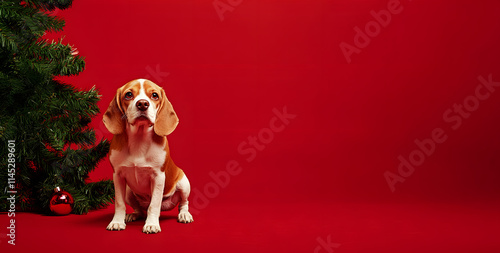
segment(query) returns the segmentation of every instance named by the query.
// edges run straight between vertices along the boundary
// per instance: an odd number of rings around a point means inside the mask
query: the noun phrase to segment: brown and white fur
[[[188,210],[188,197],[190,193],[190,184],[185,174],[171,159],[166,135],[170,134],[176,127],[178,123],[178,118],[163,89],[149,80],[139,79],[129,82],[117,90],[116,95],[102,118],[106,127],[114,136],[112,140],[109,155],[109,159],[113,169],[113,178],[115,190],[115,215],[106,230],[122,230],[126,227],[125,222],[134,221],[141,218],[146,218],[145,224],[143,228],[143,233],[156,233],[161,232],[159,221],[160,211],[170,210],[179,204],[178,222],[189,223],[194,220]],[[126,214],[126,203],[133,208],[134,213]]]

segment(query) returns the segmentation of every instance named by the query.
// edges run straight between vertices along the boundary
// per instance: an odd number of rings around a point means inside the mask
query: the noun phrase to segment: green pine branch
[[[34,0],[16,1],[0,1],[0,92],[3,96],[0,102],[0,156],[7,157],[7,146],[2,144],[12,139],[16,140],[16,182],[18,210],[33,211],[49,213],[49,202],[56,185],[69,192],[76,199],[73,213],[80,214],[85,213],[92,209],[103,207],[111,203],[113,195],[113,186],[111,181],[88,182],[89,176],[109,150],[109,142],[101,139],[97,144],[94,130],[89,126],[91,119],[99,113],[98,103],[100,96],[95,88],[83,92],[54,79],[58,76],[76,75],[85,69],[84,58],[77,55],[73,46],[65,45],[62,40],[49,42],[41,38],[48,31],[62,31],[65,21],[45,13],[57,8],[64,9],[72,5],[70,0]],[[0,170],[0,188],[4,189],[8,180],[7,170]],[[7,210],[7,197],[4,193],[0,198],[0,211]],[[0,160],[0,167],[6,168],[6,160]]]
[[[52,11],[56,9],[57,8],[63,10],[70,7],[72,3],[72,0],[26,0],[24,1],[27,7],[28,6],[37,9],[41,9],[47,11]]]

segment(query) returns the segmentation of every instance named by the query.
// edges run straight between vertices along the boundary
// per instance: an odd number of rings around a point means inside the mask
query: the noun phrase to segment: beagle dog
[[[178,123],[178,118],[163,89],[151,81],[143,79],[138,79],[129,82],[117,90],[115,95],[103,117],[103,121],[107,129],[114,134],[109,153],[109,159],[113,169],[113,177],[115,192],[115,215],[106,230],[122,230],[126,227],[125,222],[129,222],[146,217],[143,233],[161,233],[159,222],[160,212],[173,209],[177,204],[179,207],[178,222],[189,223],[194,220],[188,210],[188,197],[190,193],[190,184],[184,172],[172,162],[166,136],[174,131]],[[133,213],[126,214],[126,203],[134,209]]]

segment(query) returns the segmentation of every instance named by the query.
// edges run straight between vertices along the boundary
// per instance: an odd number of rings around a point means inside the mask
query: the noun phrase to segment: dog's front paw
[[[188,212],[180,212],[178,216],[178,222],[183,223],[190,223],[194,221],[192,215]]]
[[[159,225],[151,224],[146,224],[145,226],[144,224],[143,231],[144,233],[149,234],[157,233],[161,232],[161,229]]]
[[[124,230],[126,226],[127,225],[123,222],[119,222],[114,221],[110,222],[106,229],[111,231],[115,231]]]

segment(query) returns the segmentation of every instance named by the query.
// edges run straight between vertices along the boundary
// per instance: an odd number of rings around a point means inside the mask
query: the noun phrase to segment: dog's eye
[[[155,92],[153,93],[152,94],[152,99],[157,100],[159,99],[159,97],[157,93]]]
[[[127,92],[125,95],[125,99],[128,100],[132,99],[133,97],[133,96],[132,92]]]

